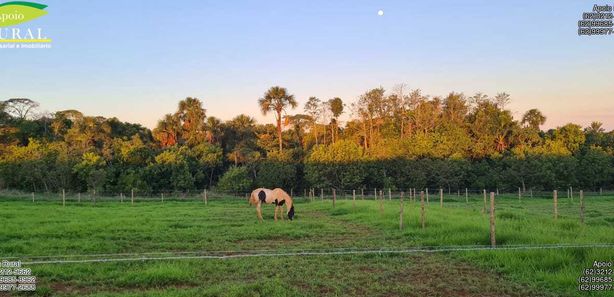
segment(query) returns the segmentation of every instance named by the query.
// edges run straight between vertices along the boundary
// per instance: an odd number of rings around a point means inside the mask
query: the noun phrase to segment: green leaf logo
[[[22,23],[27,22],[47,14],[48,13],[44,10],[47,6],[42,4],[20,1],[13,1],[0,4],[0,27],[4,27],[17,25]]]

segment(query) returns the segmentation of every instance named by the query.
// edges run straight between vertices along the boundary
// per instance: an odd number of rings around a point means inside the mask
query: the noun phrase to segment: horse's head
[[[291,206],[289,211],[288,212],[288,217],[290,220],[294,220],[293,219],[295,213],[294,212],[294,206]]]

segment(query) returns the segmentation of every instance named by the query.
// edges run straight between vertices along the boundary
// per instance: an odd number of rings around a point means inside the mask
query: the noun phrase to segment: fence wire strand
[[[132,257],[89,258],[83,259],[60,259],[68,256],[50,256],[46,257],[40,256],[36,258],[46,258],[46,260],[22,261],[21,265],[66,264],[120,262],[168,260],[221,260],[243,258],[298,256],[323,256],[346,255],[388,254],[408,254],[454,252],[493,251],[526,250],[560,249],[595,248],[614,248],[614,243],[592,243],[590,244],[560,244],[538,245],[508,245],[495,247],[474,245],[475,246],[438,246],[407,248],[399,248],[361,249],[348,248],[313,250],[298,250],[281,252],[268,250],[226,251],[173,252],[118,254],[74,255],[68,257],[96,257],[106,255],[116,255],[120,256],[131,255]],[[24,259],[33,259],[36,257],[24,257]],[[168,256],[151,256],[154,255],[163,255],[168,253]]]

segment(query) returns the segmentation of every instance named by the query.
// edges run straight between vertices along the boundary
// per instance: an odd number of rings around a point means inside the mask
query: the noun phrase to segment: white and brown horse
[[[283,190],[278,188],[272,190],[264,188],[258,188],[251,193],[249,200],[249,204],[256,206],[257,214],[259,221],[263,221],[261,210],[261,206],[263,203],[268,204],[275,204],[275,213],[274,217],[277,222],[277,213],[279,209],[282,221],[284,217],[282,213],[284,204],[286,207],[286,212],[289,219],[293,221],[294,213],[293,199]]]

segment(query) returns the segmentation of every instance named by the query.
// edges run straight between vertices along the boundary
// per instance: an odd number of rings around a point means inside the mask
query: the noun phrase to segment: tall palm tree
[[[521,123],[525,124],[532,128],[536,130],[540,130],[538,128],[546,122],[546,117],[537,109],[531,109],[524,114]]]
[[[265,115],[272,111],[275,112],[277,128],[278,139],[279,145],[279,151],[282,152],[282,126],[281,122],[282,118],[282,114],[289,105],[293,109],[298,105],[293,95],[289,94],[286,88],[275,86],[270,88],[258,102],[262,112],[264,116]]]

